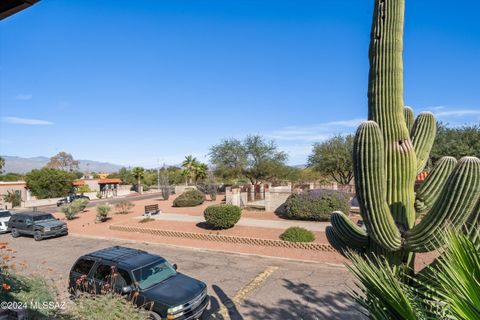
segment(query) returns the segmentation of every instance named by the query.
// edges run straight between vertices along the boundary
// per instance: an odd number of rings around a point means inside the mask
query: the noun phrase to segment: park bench
[[[155,205],[146,205],[144,208],[144,216],[151,217],[149,216],[154,215],[160,213],[159,207],[158,204],[153,204]]]

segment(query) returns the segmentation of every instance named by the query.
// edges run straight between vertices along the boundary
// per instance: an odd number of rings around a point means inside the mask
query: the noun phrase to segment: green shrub
[[[57,302],[58,295],[55,289],[55,285],[51,281],[47,281],[43,276],[37,275],[20,275],[15,271],[19,270],[22,271],[26,266],[25,262],[18,264],[13,250],[8,247],[8,243],[4,242],[0,242],[0,302],[22,302],[27,310],[27,319],[51,319],[63,310],[59,308],[35,308],[36,305],[42,306],[45,303],[53,303]],[[1,315],[0,319],[5,319]]]
[[[3,197],[4,202],[9,203],[11,203],[12,209],[21,205],[21,196],[19,191],[16,191],[12,192],[8,190],[7,189],[7,194],[4,194]]]
[[[97,191],[96,196],[98,199],[102,199],[103,196],[101,192],[99,191]]]
[[[78,209],[78,212],[82,211],[83,212],[87,206],[89,202],[89,200],[85,198],[80,198],[82,199],[77,199],[72,202],[71,205],[72,206]]]
[[[322,190],[318,189],[305,192],[298,194],[292,194],[287,200],[285,206],[285,211],[288,218],[302,220],[326,221],[330,220],[330,216],[333,211],[341,211],[347,214],[350,210],[347,197],[339,192],[331,190]]]
[[[78,213],[79,211],[80,213],[80,208],[72,203],[72,204],[62,206],[61,209],[62,213],[64,213],[65,217],[67,220],[71,220],[75,218]]]
[[[77,193],[83,194],[86,193],[91,192],[89,185],[86,184],[78,186],[77,191]]]
[[[195,189],[194,190],[190,190],[183,193],[174,200],[173,205],[175,207],[191,207],[201,205],[205,200],[206,199],[205,194]]]
[[[234,205],[224,204],[215,205],[205,208],[204,215],[206,222],[216,228],[225,229],[233,227],[240,219],[241,215],[241,211],[240,207]]]
[[[57,301],[57,293],[53,284],[49,282],[43,277],[39,275],[22,276],[15,274],[10,277],[11,290],[8,293],[0,294],[0,301],[16,301],[27,302],[27,319],[52,319],[63,311],[59,308],[34,308],[35,304],[40,306],[45,303],[57,303],[58,307],[61,303]]]
[[[291,242],[311,242],[315,240],[315,236],[314,233],[304,228],[300,227],[289,227],[284,233],[280,235],[280,239]]]
[[[116,319],[125,320],[149,320],[148,311],[138,308],[124,297],[113,293],[102,295],[82,294],[74,300],[71,307],[70,318],[76,320],[118,320]]]
[[[115,204],[115,210],[117,214],[128,214],[130,211],[135,205],[132,203],[126,200],[123,200]]]
[[[96,207],[97,213],[96,215],[97,221],[102,222],[106,221],[111,210],[111,206],[107,204],[108,205],[99,205]]]

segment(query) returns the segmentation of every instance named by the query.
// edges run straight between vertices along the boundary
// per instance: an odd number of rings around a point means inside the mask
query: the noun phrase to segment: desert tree
[[[323,142],[314,144],[312,153],[308,158],[308,166],[320,173],[329,177],[340,184],[345,185],[350,183],[353,178],[353,164],[352,160],[353,144],[353,135],[345,135],[347,136],[337,135]]]
[[[249,135],[243,141],[235,139],[231,139],[223,140],[221,143],[210,148],[210,161],[215,167],[216,172],[221,173],[226,173],[231,178],[236,178],[245,177],[253,184],[258,184],[278,177],[286,172],[286,162],[289,156],[284,152],[279,150],[277,144],[272,140],[268,140],[259,135]]]
[[[135,177],[136,181],[136,186],[137,192],[140,192],[141,183],[141,179],[142,179],[145,173],[145,169],[142,167],[135,167],[130,171],[132,171],[132,175]]]
[[[79,161],[74,159],[72,155],[63,151],[61,152],[60,152],[54,156],[52,156],[46,166],[49,168],[57,169],[71,172],[75,171],[79,169]]]

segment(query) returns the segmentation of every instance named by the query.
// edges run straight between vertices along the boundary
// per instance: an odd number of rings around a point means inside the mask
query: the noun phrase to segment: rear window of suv
[[[82,259],[79,259],[72,270],[74,272],[78,273],[82,275],[87,275],[93,266],[95,262],[96,261],[84,258],[80,258]]]

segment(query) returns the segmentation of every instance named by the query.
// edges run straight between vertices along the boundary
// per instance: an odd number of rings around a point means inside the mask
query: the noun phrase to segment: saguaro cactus
[[[368,121],[362,123],[356,132],[353,155],[356,190],[365,229],[359,227],[350,221],[346,215],[337,211],[331,217],[332,227],[327,229],[327,236],[331,244],[342,252],[348,249],[364,252],[380,253],[388,257],[392,263],[413,263],[414,252],[423,252],[432,250],[442,245],[440,234],[447,226],[455,228],[465,228],[467,224],[478,225],[478,206],[474,206],[480,199],[480,159],[473,157],[466,157],[457,162],[454,158],[446,157],[439,161],[416,194],[414,188],[416,174],[424,170],[436,133],[436,121],[430,112],[421,113],[414,121],[413,110],[404,106],[403,95],[403,63],[402,59],[404,18],[404,0],[375,0],[369,55],[370,64],[368,98]],[[469,231],[478,234],[478,228],[467,227]],[[424,218],[417,223],[420,216]]]

